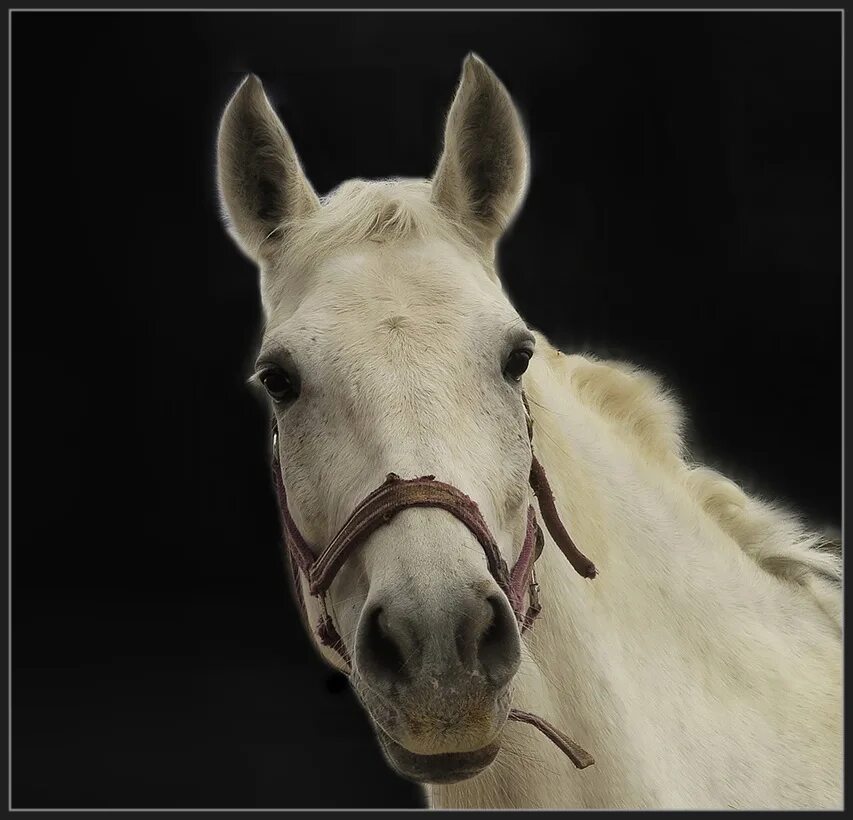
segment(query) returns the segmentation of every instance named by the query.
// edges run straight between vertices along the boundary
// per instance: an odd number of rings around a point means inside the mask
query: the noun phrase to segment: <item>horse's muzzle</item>
[[[357,670],[351,679],[358,697],[371,719],[383,752],[389,763],[400,775],[420,783],[448,783],[469,778],[480,772],[492,762],[499,751],[501,734],[510,713],[511,692],[509,686],[497,688],[489,684],[483,676],[451,676],[443,682],[433,679],[413,692],[405,687],[380,693],[359,676]]]

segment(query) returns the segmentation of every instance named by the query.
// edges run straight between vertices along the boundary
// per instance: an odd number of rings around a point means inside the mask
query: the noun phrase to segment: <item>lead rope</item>
[[[536,728],[551,741],[567,756],[568,756],[577,769],[582,769],[594,764],[594,758],[586,751],[562,732],[547,721],[529,712],[512,707],[507,718],[517,722],[523,722]]]

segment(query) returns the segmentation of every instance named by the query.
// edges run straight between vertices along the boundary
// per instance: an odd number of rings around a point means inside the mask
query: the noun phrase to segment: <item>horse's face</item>
[[[514,564],[525,535],[531,455],[519,380],[533,351],[533,337],[503,294],[493,270],[494,245],[523,197],[528,157],[520,122],[505,89],[481,62],[469,57],[448,121],[444,152],[433,182],[348,183],[321,205],[303,174],[288,138],[255,79],[245,82],[227,108],[219,137],[220,186],[236,238],[259,264],[266,326],[257,361],[257,380],[270,394],[279,431],[279,456],[290,512],[306,540],[321,551],[359,502],[392,472],[405,478],[430,475],[457,487],[476,502],[508,565]],[[327,606],[353,662],[352,683],[373,721],[387,758],[402,775],[424,782],[446,782],[472,776],[494,760],[508,712],[510,685],[520,663],[520,638],[512,607],[488,570],[483,549],[461,521],[437,508],[408,508],[373,533],[350,557],[328,591]],[[317,605],[303,587],[311,627],[319,619]]]
[[[450,246],[418,242],[403,247],[342,253],[328,260],[315,271],[316,285],[297,310],[272,313],[256,364],[261,375],[272,373],[273,395],[283,377],[299,386],[273,404],[279,428],[279,455],[292,515],[310,545],[325,546],[359,502],[392,471],[405,478],[430,474],[459,488],[476,501],[510,566],[525,534],[530,451],[519,383],[507,367],[521,369],[532,351],[533,338],[491,282]],[[397,515],[350,557],[329,592],[330,611],[353,659],[353,684],[401,766],[410,774],[437,775],[430,765],[470,764],[469,755],[440,761],[417,756],[478,751],[493,740],[508,712],[508,685],[519,664],[519,640],[512,609],[488,571],[483,551],[467,527],[443,510],[411,508]]]

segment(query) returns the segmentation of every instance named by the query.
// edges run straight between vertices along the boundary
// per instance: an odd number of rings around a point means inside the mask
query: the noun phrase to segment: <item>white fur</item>
[[[529,725],[506,724],[501,752],[491,767],[469,781],[426,789],[432,806],[467,808],[840,808],[842,772],[840,560],[790,514],[749,496],[722,475],[689,462],[683,446],[681,411],[653,377],[629,366],[558,352],[541,336],[524,384],[534,419],[534,449],[548,473],[565,525],[601,573],[592,581],[580,579],[548,537],[537,570],[544,612],[524,641],[524,660],[513,685],[513,704],[550,720],[593,754],[596,764],[581,772]],[[527,146],[507,93],[483,63],[469,60],[448,123],[445,151],[433,181],[350,182],[316,202],[287,136],[255,80],[240,89],[225,115],[220,139],[220,185],[238,242],[259,263],[266,324],[260,359],[297,367],[304,383],[298,401],[274,408],[282,435],[283,470],[294,519],[311,543],[324,545],[357,503],[392,470],[404,476],[431,474],[460,487],[477,502],[510,565],[522,540],[530,459],[519,388],[501,377],[501,355],[525,327],[502,291],[494,266],[494,242],[518,208],[527,180]],[[330,591],[331,611],[349,648],[363,609],[380,594],[404,596],[425,618],[467,584],[492,585],[482,551],[457,521],[437,510],[407,510],[375,533],[347,563]],[[499,168],[482,170],[481,143],[499,158]],[[252,187],[269,169],[297,177]],[[450,750],[437,732],[418,750]],[[477,748],[476,724],[454,743]],[[483,115],[488,122],[485,140],[470,139]],[[305,590],[312,624],[320,614]],[[353,685],[361,692],[357,656]]]
[[[837,576],[839,563],[814,550],[786,515],[759,504],[722,478],[682,460],[673,405],[654,389],[610,366],[558,353],[540,338],[537,357],[526,379],[535,421],[534,445],[548,473],[569,531],[601,572],[590,582],[576,576],[549,539],[539,563],[544,612],[527,643],[527,659],[519,674],[515,703],[560,725],[596,757],[595,766],[577,773],[548,742],[525,726],[508,726],[511,744],[490,769],[470,782],[430,789],[432,805],[462,807],[755,808],[841,807],[842,771],[840,588],[829,585],[815,596],[812,561],[826,562]],[[765,565],[767,555],[786,556]]]

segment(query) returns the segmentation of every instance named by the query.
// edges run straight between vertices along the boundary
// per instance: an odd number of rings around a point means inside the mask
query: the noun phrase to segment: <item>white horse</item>
[[[433,474],[474,499],[509,566],[524,540],[531,454],[520,382],[532,408],[534,451],[548,472],[566,529],[600,572],[594,580],[580,578],[547,535],[537,567],[543,614],[523,637],[472,533],[449,513],[433,508],[404,510],[366,540],[346,563],[328,592],[329,613],[352,660],[352,681],[391,766],[425,785],[430,805],[438,807],[773,808],[842,806],[842,604],[840,556],[787,512],[750,496],[717,472],[689,463],[682,444],[681,410],[653,377],[624,365],[561,352],[526,327],[503,292],[495,264],[495,245],[525,197],[529,159],[522,123],[504,86],[478,57],[469,55],[448,117],[443,152],[432,180],[349,181],[323,199],[317,197],[257,77],[244,80],[223,114],[218,141],[218,181],[233,237],[258,266],[265,324],[256,377],[272,397],[282,475],[292,519],[313,549],[322,550],[357,504],[392,471],[405,478]],[[506,722],[510,706],[532,711],[566,732],[595,757],[595,765],[579,771],[542,735],[528,725]],[[321,615],[302,578],[309,625]],[[341,669],[340,657],[318,642],[318,650]]]

